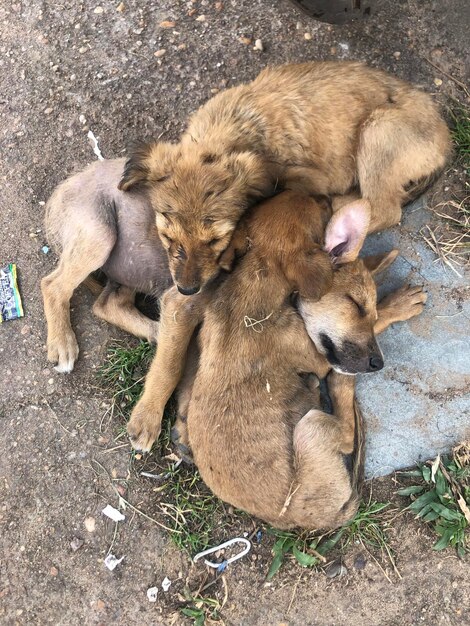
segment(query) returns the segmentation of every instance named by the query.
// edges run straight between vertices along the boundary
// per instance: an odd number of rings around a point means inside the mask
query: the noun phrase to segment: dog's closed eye
[[[353,297],[348,294],[347,295],[348,300],[352,302],[356,307],[358,310],[361,317],[365,317],[367,314],[364,307],[356,301]]]

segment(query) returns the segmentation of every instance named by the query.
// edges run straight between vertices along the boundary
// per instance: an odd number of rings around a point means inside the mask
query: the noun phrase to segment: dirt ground
[[[17,262],[26,317],[0,327],[0,360],[1,522],[0,623],[5,624],[182,624],[187,622],[171,608],[190,568],[189,558],[174,547],[165,533],[149,519],[128,510],[113,539],[114,525],[99,512],[107,503],[117,506],[118,498],[103,470],[122,481],[121,490],[132,504],[152,517],[153,485],[133,472],[124,438],[114,443],[117,425],[103,418],[110,398],[97,388],[96,373],[111,339],[126,336],[91,317],[91,296],[81,289],[74,300],[72,317],[82,351],[73,375],[58,375],[45,361],[45,328],[38,282],[54,267],[54,251],[44,254],[43,205],[55,185],[67,175],[95,158],[86,136],[93,129],[105,157],[121,156],[131,139],[159,137],[176,139],[189,113],[219,89],[253,78],[266,64],[313,59],[362,59],[421,85],[446,106],[453,97],[465,104],[465,92],[459,84],[468,81],[469,60],[468,49],[469,7],[466,1],[379,1],[376,16],[365,22],[338,28],[312,21],[283,1],[253,0],[193,1],[147,0],[101,1],[69,0],[27,2],[4,0],[0,6],[0,265]],[[409,515],[399,515],[391,533],[400,575],[386,569],[389,578],[368,554],[364,569],[353,566],[362,547],[356,546],[346,557],[347,576],[331,580],[321,573],[289,567],[269,584],[265,582],[271,544],[266,537],[250,556],[227,569],[228,600],[222,613],[226,625],[425,625],[470,623],[470,581],[468,562],[459,561],[453,551],[432,552],[433,536]],[[159,584],[167,575],[174,583],[161,602],[149,603],[146,589]],[[396,485],[391,478],[372,481],[373,498],[391,498]],[[111,544],[113,553],[126,558],[112,573],[102,564]],[[75,552],[70,545],[75,538],[84,542]],[[160,28],[161,21],[175,21],[175,27]],[[256,38],[262,41],[263,51],[253,49]]]

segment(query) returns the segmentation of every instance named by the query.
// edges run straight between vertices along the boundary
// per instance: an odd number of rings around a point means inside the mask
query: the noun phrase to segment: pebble
[[[121,13],[124,12],[125,8],[125,5],[122,1],[116,8],[117,11]]]
[[[395,59],[399,59],[401,56],[401,52],[399,51],[397,51],[393,53],[393,55]]]
[[[99,6],[97,6],[96,8],[95,6],[94,13],[97,14],[103,14],[104,12],[104,11],[103,7]]]
[[[442,85],[443,81],[439,78],[434,78],[434,81],[433,81],[435,85],[439,87],[440,86]]]
[[[85,518],[84,523],[87,532],[91,533],[95,531],[96,522],[94,518],[90,516]]]
[[[31,327],[29,325],[25,325],[21,328],[20,333],[22,335],[30,334],[28,333],[31,331]]]
[[[254,48],[255,50],[262,51],[264,50],[264,47],[261,39],[256,39],[255,41]]]
[[[222,2],[216,2],[214,6],[217,12],[218,10],[218,12],[222,11],[223,7],[224,6]]]
[[[166,20],[159,23],[159,27],[164,29],[173,28],[174,28],[176,24],[174,21],[170,21]]]
[[[312,38],[312,34],[308,32],[304,33],[304,39],[307,40],[311,40]]]
[[[367,561],[363,555],[358,555],[354,561],[353,566],[356,570],[362,570],[366,567]]]
[[[82,46],[84,47],[79,48],[79,52],[80,54],[84,54],[88,49],[86,46]]]
[[[54,566],[53,565],[50,569],[50,575],[54,577],[56,577],[58,574],[58,569]]]
[[[76,537],[73,537],[73,538],[70,543],[70,546],[73,552],[75,552],[77,551],[83,546],[84,542],[83,540]]]
[[[154,56],[158,58],[162,57],[166,52],[166,49],[161,49],[154,52]]]
[[[239,38],[239,40],[240,42],[246,45],[250,45],[252,43],[252,39],[248,37],[243,36]]]
[[[85,125],[87,121],[85,116],[82,113],[79,117],[79,120],[81,124]]]
[[[347,574],[347,570],[345,566],[341,562],[341,560],[335,560],[326,566],[324,571],[327,577],[330,578],[341,577]]]
[[[197,21],[200,22],[204,22],[206,21],[206,17],[205,15],[201,15],[194,19]]]

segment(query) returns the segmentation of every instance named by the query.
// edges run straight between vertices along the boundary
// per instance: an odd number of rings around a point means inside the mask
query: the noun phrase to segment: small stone
[[[252,39],[248,37],[243,36],[239,38],[239,41],[245,45],[249,45],[252,43]]]
[[[53,108],[51,107],[49,107],[45,109],[44,112],[47,115],[51,114],[53,112]]]
[[[336,55],[337,53],[337,48],[334,46],[330,48],[330,54],[332,55]]]
[[[353,566],[356,570],[360,570],[359,571],[364,569],[367,563],[367,562],[366,558],[362,555],[358,555],[354,561]]]
[[[256,39],[255,42],[254,49],[259,51],[263,51],[264,49],[263,43],[262,43],[261,39]]]
[[[98,599],[95,603],[95,607],[97,611],[101,612],[105,610],[106,606],[105,602],[100,599]]]
[[[97,14],[103,14],[104,12],[104,11],[103,7],[99,6],[97,6],[96,8],[95,6],[94,13]]]
[[[200,22],[204,22],[206,21],[206,17],[205,15],[201,15],[194,19],[197,21]]]
[[[52,566],[49,572],[51,576],[56,577],[58,574],[58,569],[54,566]]]
[[[395,59],[399,59],[401,56],[401,52],[399,51],[395,51],[393,54],[393,55]]]
[[[442,85],[443,81],[439,78],[434,78],[434,84],[438,87]]]
[[[79,120],[81,124],[85,125],[87,121],[85,116],[82,113],[79,117]]]
[[[159,23],[159,27],[164,29],[173,28],[175,27],[176,23],[173,21],[166,20]]]
[[[302,28],[302,24],[299,20],[296,24],[296,30],[301,30]]]
[[[49,378],[51,379],[48,379],[48,384],[52,385],[54,383],[54,379],[53,378]]]
[[[166,52],[166,49],[161,49],[154,52],[154,56],[158,58],[162,57]]]
[[[312,38],[312,34],[308,32],[304,33],[304,39],[307,40],[311,40]]]
[[[83,546],[84,542],[83,540],[76,537],[73,537],[73,538],[70,543],[70,546],[73,552],[75,552],[77,551]]]
[[[116,8],[117,11],[121,13],[125,11],[125,5],[122,1]]]
[[[189,16],[190,17],[194,15],[197,11],[197,9],[195,8],[191,9],[187,12],[188,17]]]
[[[137,460],[141,460],[142,458],[142,454],[137,453],[136,455],[135,453],[135,459]]]
[[[83,46],[79,48],[79,53],[81,54],[85,54],[83,53],[87,52],[88,48],[85,46]]]
[[[216,2],[214,6],[217,12],[218,10],[218,12],[222,11],[224,4],[223,6],[223,2]]]
[[[90,516],[85,518],[84,523],[86,529],[88,533],[93,533],[95,530],[96,523],[95,518],[94,518]]]
[[[158,587],[155,586],[148,589],[147,590],[147,595],[148,601],[153,603],[157,602],[158,592]]]
[[[31,327],[28,325],[24,325],[21,329],[20,333],[21,335],[25,335],[30,333]]]
[[[29,232],[29,237],[33,239],[38,237],[37,233],[32,233],[34,232],[30,233]]]
[[[178,51],[179,50],[184,50],[188,47],[187,46],[185,43],[182,43],[177,46]]]
[[[116,487],[117,490],[119,494],[123,497],[126,495],[126,491],[127,491],[125,486],[118,484]]]
[[[347,574],[347,570],[345,566],[341,562],[341,560],[337,559],[326,566],[324,571],[327,577],[330,578],[341,577]]]

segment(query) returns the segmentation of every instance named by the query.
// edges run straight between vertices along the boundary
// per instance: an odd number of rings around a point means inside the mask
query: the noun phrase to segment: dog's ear
[[[377,274],[383,271],[391,265],[395,260],[399,254],[399,250],[394,249],[387,253],[365,257],[362,259],[366,267],[371,273],[373,275]]]
[[[310,254],[300,254],[284,262],[284,272],[287,279],[291,284],[294,290],[298,292],[301,298],[307,299],[311,301],[318,301],[331,289],[333,281],[333,270],[331,262],[325,253],[320,251]]]
[[[243,256],[247,251],[249,249],[250,241],[248,237],[248,232],[246,220],[242,219],[239,223],[226,250],[223,252],[219,260],[219,266],[226,271],[231,271],[235,260]]]
[[[268,169],[264,160],[260,155],[250,152],[240,152],[238,153],[232,153],[222,157],[222,161],[232,174],[235,182],[240,188],[244,196],[250,196],[254,198],[264,197],[271,192],[272,184]]]
[[[179,152],[179,146],[175,144],[161,142],[159,143],[142,143],[136,144],[130,149],[128,158],[125,165],[124,171],[118,186],[121,191],[127,191],[139,184],[146,184],[150,182],[160,182],[168,178],[171,174],[175,160]]]
[[[353,261],[357,258],[367,233],[370,219],[370,205],[367,200],[361,199],[344,206],[334,213],[326,228],[325,235],[325,244],[324,248],[330,255],[336,263],[341,264]]]

